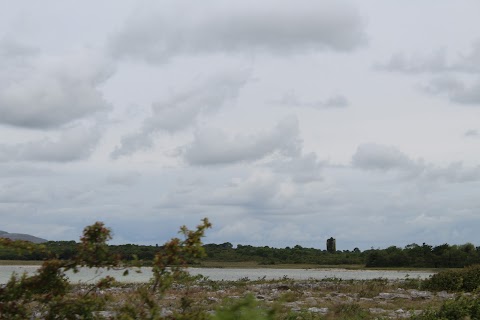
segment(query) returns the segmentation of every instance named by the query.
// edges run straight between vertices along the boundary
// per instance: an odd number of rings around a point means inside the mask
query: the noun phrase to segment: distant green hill
[[[0,237],[12,239],[10,240],[18,240],[29,241],[35,243],[43,243],[48,241],[48,240],[30,235],[29,234],[13,233],[9,233],[5,231],[0,231]]]

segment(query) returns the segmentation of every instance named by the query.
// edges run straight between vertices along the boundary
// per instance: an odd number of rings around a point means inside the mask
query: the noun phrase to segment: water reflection
[[[192,275],[196,275],[200,274],[212,280],[235,280],[246,278],[252,280],[263,279],[280,279],[285,277],[298,280],[336,278],[347,280],[366,280],[380,278],[395,280],[396,279],[415,278],[424,279],[434,274],[430,272],[416,271],[373,270],[320,269],[267,269],[263,268],[259,269],[211,268],[190,268],[189,271]],[[101,270],[82,268],[79,273],[68,272],[67,275],[72,283],[82,282],[83,283],[89,283],[94,282],[100,278],[109,275],[115,277],[118,281],[125,282],[148,282],[152,275],[150,268],[142,268],[140,273],[135,272],[135,269],[131,269],[128,276],[123,276],[123,270]],[[37,270],[38,266],[0,266],[0,283],[3,284],[7,282],[13,272],[20,274],[24,272],[31,274]]]

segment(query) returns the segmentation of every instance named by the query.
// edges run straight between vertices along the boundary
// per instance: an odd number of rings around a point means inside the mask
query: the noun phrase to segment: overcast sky
[[[15,1],[0,0],[0,230],[30,234],[52,240],[78,239],[84,226],[102,220],[114,231],[114,243],[156,244],[176,235],[179,225],[195,226],[205,216],[214,224],[204,242],[262,245],[281,247],[299,245],[324,249],[326,238],[335,237],[338,249],[402,246],[412,243],[444,244],[480,243],[480,39],[479,0],[334,1],[248,0],[75,1],[71,0]]]

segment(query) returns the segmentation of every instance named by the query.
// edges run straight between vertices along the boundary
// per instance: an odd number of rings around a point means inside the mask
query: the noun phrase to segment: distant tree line
[[[253,261],[263,265],[286,264],[348,265],[356,264],[368,267],[399,267],[432,268],[452,268],[480,264],[480,247],[476,247],[470,243],[462,245],[453,245],[445,244],[437,246],[410,244],[403,248],[392,246],[385,249],[373,249],[362,251],[358,249],[331,252],[313,248],[306,248],[299,245],[283,248],[275,248],[266,246],[260,247],[248,245],[238,245],[234,247],[230,242],[219,244],[207,244],[203,245],[206,255],[202,261],[234,262]],[[137,259],[143,261],[147,264],[152,261],[157,253],[162,250],[163,246],[152,246],[129,244],[122,245],[110,245],[109,249],[111,253],[116,255],[124,261]],[[55,254],[60,260],[69,260],[77,254],[79,244],[74,241],[51,241],[43,244],[48,251]],[[12,249],[0,246],[0,260],[42,260],[46,259],[45,253],[40,251],[24,252],[18,252]]]
[[[427,244],[419,245],[414,243],[406,246],[404,249],[394,246],[392,246],[382,250],[376,249],[365,251],[365,265],[368,267],[414,267],[437,268],[453,268],[469,266],[476,264],[480,264],[480,247],[476,247],[470,243],[462,245],[453,245],[445,244],[433,247]]]
[[[330,253],[325,250],[310,248],[305,248],[299,245],[293,247],[279,248],[274,248],[266,246],[261,247],[257,247],[249,245],[238,245],[234,249],[232,244],[228,242],[221,244],[210,244],[204,245],[207,256],[205,259],[213,261],[254,261],[265,265],[272,264],[318,264],[323,265],[360,264],[364,264],[364,256],[358,249],[351,251],[347,250],[343,251],[338,251],[334,254]]]

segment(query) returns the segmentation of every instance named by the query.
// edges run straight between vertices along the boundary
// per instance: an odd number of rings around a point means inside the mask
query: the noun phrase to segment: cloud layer
[[[193,142],[185,147],[183,151],[183,156],[188,163],[195,165],[202,165],[225,164],[246,161],[254,161],[275,153],[286,156],[294,156],[298,155],[301,149],[301,140],[299,136],[299,131],[298,120],[293,117],[283,120],[272,129],[268,131],[251,135],[238,135],[234,137],[230,137],[220,130],[206,129],[197,132]]]
[[[160,243],[175,235],[179,225],[193,226],[206,215],[215,223],[205,242],[227,242],[273,246],[300,245],[324,248],[325,240],[333,236],[341,250],[426,242],[430,244],[479,242],[480,133],[480,45],[479,2],[448,3],[431,0],[410,4],[401,1],[377,2],[358,0],[277,0],[229,2],[218,0],[195,1],[189,0],[108,0],[97,3],[28,4],[21,1],[0,2],[0,218],[2,231],[32,234],[52,240],[77,239],[85,225],[101,220],[113,229],[117,243]]]
[[[97,55],[82,50],[65,56],[47,56],[36,54],[36,50],[16,44],[2,42],[0,46],[5,60],[0,64],[8,64],[0,78],[0,123],[14,126],[39,129],[57,127],[100,111],[108,110],[110,106],[103,96],[98,86],[108,79],[113,72],[112,65]]]
[[[86,129],[79,127],[66,130],[60,133],[57,139],[46,138],[18,144],[8,145],[0,145],[0,162],[21,161],[56,162],[68,162],[88,159],[94,150],[101,136],[99,129]]]
[[[192,54],[221,52],[232,53],[258,51],[279,54],[315,51],[328,49],[349,52],[365,42],[364,23],[356,11],[342,1],[309,1],[300,5],[296,2],[288,0],[274,1],[244,1],[234,4],[211,0],[203,3],[202,8],[190,9],[192,3],[188,1],[175,1],[153,10],[149,7],[138,11],[122,29],[112,37],[111,48],[113,54],[120,57],[128,57],[144,59],[151,62],[165,62],[172,57]],[[179,16],[183,16],[181,24],[174,19]]]
[[[449,59],[447,49],[438,50],[432,54],[427,56],[412,55],[411,57],[407,57],[404,53],[395,53],[386,63],[378,65],[377,67],[384,70],[394,72],[400,72],[412,75],[423,74],[427,74],[432,75],[427,85],[423,86],[425,91],[437,95],[446,96],[450,101],[461,104],[470,105],[480,105],[480,39],[473,42],[469,52],[459,54],[454,58]]]

